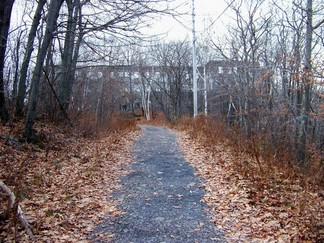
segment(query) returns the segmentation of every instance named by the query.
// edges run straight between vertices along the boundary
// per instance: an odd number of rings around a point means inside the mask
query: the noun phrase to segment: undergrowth
[[[88,137],[92,137],[104,135],[111,133],[136,129],[136,122],[135,118],[125,116],[121,114],[115,113],[117,114],[111,114],[111,116],[106,121],[102,122],[100,122],[96,121],[96,117],[95,114],[86,114],[78,117],[78,118],[75,122],[75,128],[82,133],[83,136]]]
[[[317,186],[323,189],[324,177],[323,158],[320,156],[319,151],[315,151],[311,146],[308,152],[310,159],[306,166],[301,166],[296,162],[293,161],[292,151],[289,150],[289,146],[285,146],[286,141],[281,141],[279,146],[276,147],[269,142],[269,137],[263,134],[253,134],[249,139],[242,133],[238,127],[228,125],[223,118],[219,117],[213,118],[202,114],[194,118],[186,116],[170,124],[172,128],[182,131],[186,131],[192,139],[199,141],[208,150],[213,151],[213,147],[221,143],[224,143],[229,146],[235,155],[244,157],[246,155],[253,159],[254,163],[249,164],[244,158],[236,161],[238,167],[243,171],[253,169],[253,174],[257,173],[257,175],[263,178],[271,177],[274,170],[288,178],[294,177],[303,178],[304,181],[311,182],[313,186]]]
[[[294,225],[295,229],[299,228],[306,231],[300,232],[293,232],[292,235],[303,242],[311,239],[321,243],[324,238],[324,226],[323,217],[324,213],[323,204],[324,197],[323,190],[323,182],[324,174],[320,156],[314,151],[309,152],[312,159],[307,166],[300,166],[291,159],[291,151],[285,145],[285,141],[282,141],[281,147],[276,147],[272,145],[264,134],[254,134],[249,138],[243,135],[239,128],[233,126],[229,126],[221,117],[213,118],[202,115],[195,118],[188,117],[184,117],[170,124],[171,127],[177,130],[183,131],[189,136],[190,140],[196,141],[198,147],[211,154],[211,161],[205,161],[206,164],[216,167],[225,163],[228,166],[234,171],[234,175],[239,175],[242,181],[249,181],[249,188],[246,188],[248,197],[247,198],[251,207],[266,211],[272,208],[281,212],[288,212],[289,217],[286,219],[278,217],[277,212],[269,212],[275,217],[276,222],[280,222],[281,227]],[[222,159],[217,159],[214,165],[213,158],[220,158],[220,147],[224,148],[221,153],[227,153],[232,158],[226,162]],[[211,172],[207,171],[206,179],[211,178]],[[216,185],[216,181],[208,183]]]

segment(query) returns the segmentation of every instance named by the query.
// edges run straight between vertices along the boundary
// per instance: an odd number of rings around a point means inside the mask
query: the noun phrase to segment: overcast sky
[[[172,40],[182,40],[187,37],[192,38],[192,0],[174,0],[174,6],[181,6],[178,11],[182,13],[188,13],[181,16],[177,17],[177,21],[171,17],[164,17],[157,21],[152,23],[152,25],[149,29],[145,30],[145,33],[152,34],[164,34],[163,37]],[[220,31],[224,29],[226,22],[226,17],[230,10],[223,13],[227,6],[225,0],[194,0],[195,4],[196,22],[196,31],[197,35],[203,34],[207,29],[209,30]],[[23,1],[19,0],[15,4],[11,19],[13,29],[16,24],[21,24],[22,5]],[[214,24],[210,25],[214,22]]]
[[[195,0],[196,26],[196,31],[197,35],[203,34],[207,29],[209,30],[220,31],[224,30],[226,22],[226,18],[228,11],[223,13],[227,6],[224,0]],[[161,33],[166,33],[166,38],[174,40],[184,39],[187,35],[190,39],[192,35],[192,0],[176,0],[175,2],[178,4],[183,4],[179,11],[188,13],[188,14],[177,18],[178,21],[170,17],[164,17],[159,21],[157,23],[153,24],[148,33],[160,34]]]

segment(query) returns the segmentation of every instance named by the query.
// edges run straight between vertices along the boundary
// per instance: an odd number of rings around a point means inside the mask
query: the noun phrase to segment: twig
[[[255,136],[252,136],[252,144],[251,144],[254,156],[256,160],[259,167],[260,171],[262,174],[263,175],[264,175],[264,171],[261,165],[261,163],[259,157],[260,157],[258,149],[255,138]]]
[[[16,203],[16,198],[14,194],[6,184],[1,180],[0,181],[0,188],[9,196],[10,200],[10,207],[14,209],[15,203],[17,206],[17,210],[16,212],[20,221],[24,227],[27,233],[31,239],[34,239],[34,235],[27,220],[26,219],[22,210],[18,203],[17,204]]]
[[[50,81],[49,77],[45,69],[43,69],[44,75],[45,73],[46,80],[55,98],[58,103],[64,117],[68,122],[71,127],[73,127],[73,125],[64,108],[57,94],[56,93],[54,88]]]

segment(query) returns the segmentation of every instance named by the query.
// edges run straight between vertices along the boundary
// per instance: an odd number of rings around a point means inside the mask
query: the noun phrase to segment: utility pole
[[[208,64],[204,63],[204,78],[203,76],[204,82],[204,112],[206,116],[208,114],[208,110],[207,95],[207,80],[206,69],[206,65]]]
[[[195,9],[194,0],[192,0],[192,46],[193,64],[193,109],[193,114],[195,118],[198,114],[197,99],[197,73],[196,54],[196,42],[195,23]]]

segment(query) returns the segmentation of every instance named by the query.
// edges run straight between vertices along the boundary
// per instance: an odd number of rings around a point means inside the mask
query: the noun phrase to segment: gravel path
[[[107,240],[100,240],[96,239],[95,235],[99,235],[104,232],[115,236],[111,242],[121,243],[140,242],[151,243],[164,242],[224,242],[221,232],[216,231],[214,226],[209,220],[208,214],[203,208],[207,206],[200,202],[204,192],[200,187],[202,182],[195,176],[193,168],[185,161],[177,144],[175,135],[172,131],[163,128],[147,126],[141,126],[143,133],[140,139],[136,141],[134,149],[134,157],[136,162],[131,165],[132,172],[122,179],[122,188],[113,196],[117,199],[121,199],[121,203],[118,208],[125,213],[107,219],[95,229],[94,233],[88,238],[95,242],[107,242]]]

